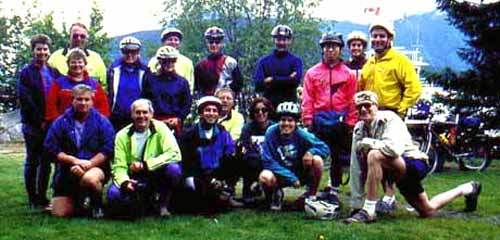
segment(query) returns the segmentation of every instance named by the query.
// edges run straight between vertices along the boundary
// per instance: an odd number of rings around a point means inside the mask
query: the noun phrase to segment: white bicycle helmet
[[[348,34],[347,41],[346,39],[348,46],[352,40],[359,40],[363,42],[363,45],[365,49],[366,47],[368,42],[366,34],[361,31],[352,31],[352,32]]]
[[[179,54],[178,50],[173,47],[169,46],[163,46],[159,48],[156,53],[156,57],[158,60],[165,59],[170,59],[177,58]]]
[[[220,99],[214,96],[203,96],[198,102],[198,108],[197,106],[198,113],[201,113],[205,107],[205,106],[210,105],[215,105],[220,113],[221,109],[222,109],[222,103]]]
[[[277,115],[281,117],[282,116],[292,116],[296,118],[299,118],[300,116],[300,109],[298,105],[296,103],[292,102],[283,102],[278,105],[276,112]]]
[[[374,28],[379,27],[385,29],[388,33],[388,34],[394,38],[395,38],[396,33],[395,30],[394,25],[392,22],[388,21],[377,20],[370,24],[369,30],[370,34]]]
[[[205,31],[204,35],[205,39],[223,39],[225,36],[224,30],[216,26],[212,26]]]
[[[339,206],[334,204],[331,204],[321,200],[317,200],[313,198],[306,198],[305,201],[304,208],[306,216],[310,218],[322,220],[331,220],[337,217],[338,217],[340,211],[339,210]]]
[[[121,50],[128,49],[132,50],[136,50],[141,48],[141,43],[137,38],[129,36],[122,39],[119,44]]]
[[[280,24],[273,28],[271,33],[272,37],[281,37],[292,38],[293,36],[293,31],[289,26]]]
[[[167,38],[172,35],[175,35],[179,37],[179,41],[180,39],[182,42],[183,34],[179,29],[172,27],[167,27],[161,34],[161,39],[163,42]]]

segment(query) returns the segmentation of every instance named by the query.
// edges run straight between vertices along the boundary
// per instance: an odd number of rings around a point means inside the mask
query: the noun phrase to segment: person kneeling
[[[298,128],[297,124],[300,116],[300,112],[298,107],[295,103],[289,102],[284,102],[279,105],[276,112],[278,116],[279,123],[272,126],[267,130],[263,146],[263,166],[264,170],[259,174],[259,180],[263,187],[270,209],[276,211],[281,211],[284,194],[282,188],[290,186],[297,188],[305,184],[308,188],[307,192],[302,195],[299,199],[299,203],[303,208],[303,200],[308,197],[317,195],[318,186],[321,179],[323,167],[323,161],[329,154],[329,149],[327,145],[312,134],[302,129]]]
[[[132,217],[138,217],[147,213],[150,208],[157,206],[158,214],[162,217],[167,217],[171,215],[169,208],[170,199],[173,191],[181,180],[182,174],[180,163],[181,159],[180,149],[172,132],[165,124],[157,120],[152,119],[154,112],[151,101],[144,99],[138,99],[132,103],[131,108],[132,123],[118,132],[115,141],[115,157],[111,165],[113,181],[107,192],[108,203],[114,212],[120,210],[120,206],[127,209]]]
[[[106,177],[107,169],[107,159],[111,158],[113,153],[113,145],[114,131],[110,122],[93,108],[94,93],[90,87],[80,83],[72,89],[72,106],[52,124],[43,145],[56,159],[56,171],[54,175],[54,192],[52,215],[59,217],[68,217],[81,213],[84,199],[89,199],[93,218],[103,218],[102,201],[102,192]]]
[[[368,167],[366,185],[368,189],[363,208],[352,216],[344,220],[347,225],[356,222],[368,223],[376,221],[375,207],[377,202],[377,188],[382,179],[384,173],[388,172],[394,175],[397,187],[410,205],[415,208],[421,217],[425,218],[434,216],[437,211],[460,196],[465,196],[466,207],[465,211],[474,211],[477,207],[477,200],[481,190],[481,183],[474,181],[469,182],[429,199],[421,183],[427,172],[428,167],[426,161],[427,155],[419,151],[418,147],[414,145],[409,132],[405,124],[398,115],[391,111],[378,111],[378,96],[372,91],[362,91],[355,94],[355,102],[360,121],[356,125],[354,129],[352,148],[355,158],[365,158]]]

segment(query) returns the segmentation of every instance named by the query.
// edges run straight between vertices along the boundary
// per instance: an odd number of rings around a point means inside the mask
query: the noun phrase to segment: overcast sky
[[[368,24],[371,15],[365,13],[365,9],[371,8],[375,10],[379,7],[379,14],[390,19],[396,19],[401,18],[406,15],[412,15],[435,10],[436,7],[435,0],[420,0],[416,1],[410,0],[323,0],[320,7],[314,11],[314,15],[323,19],[331,19],[341,21],[346,20],[358,23]],[[121,35],[138,31],[157,29],[161,28],[159,22],[161,18],[162,4],[162,0],[97,0],[100,7],[104,12],[104,21],[103,19],[104,30],[111,36]],[[62,22],[66,22],[68,25],[75,21],[79,21],[88,24],[92,0],[40,0],[38,10],[43,13],[54,12],[54,19],[58,27],[62,26]],[[23,5],[21,0],[1,0],[2,14],[16,13],[21,14],[25,12],[27,7]],[[30,7],[31,1],[25,0]]]

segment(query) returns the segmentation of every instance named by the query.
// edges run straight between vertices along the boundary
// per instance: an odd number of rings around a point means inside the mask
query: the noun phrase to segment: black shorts
[[[424,192],[423,186],[422,186],[421,182],[426,176],[428,171],[428,167],[427,163],[423,160],[415,159],[408,159],[403,157],[406,167],[406,173],[397,180],[396,184],[402,195],[408,200],[414,200],[420,193]]]
[[[290,171],[294,173],[302,185],[310,185],[313,181],[312,176],[301,166],[299,167],[298,167],[290,169]],[[280,187],[288,187],[292,185],[292,183],[286,184],[284,182],[284,178],[281,176],[274,173],[273,173],[278,180],[280,184]]]
[[[75,198],[73,197],[79,196],[78,195],[82,189],[80,186],[80,178],[72,174],[68,174],[63,177],[62,176],[55,179],[53,187],[54,193],[53,192],[53,197],[70,197]]]

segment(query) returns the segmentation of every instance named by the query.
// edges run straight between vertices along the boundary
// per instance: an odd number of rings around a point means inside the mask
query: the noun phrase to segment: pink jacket
[[[356,92],[356,77],[344,63],[342,62],[335,65],[331,68],[322,62],[320,62],[307,71],[304,80],[303,100],[301,105],[302,111],[302,116],[304,124],[308,125],[312,124],[314,114],[323,111],[337,111],[341,112],[347,109],[348,113],[345,122],[350,126],[354,126],[357,120],[357,115],[355,110],[354,95]]]

